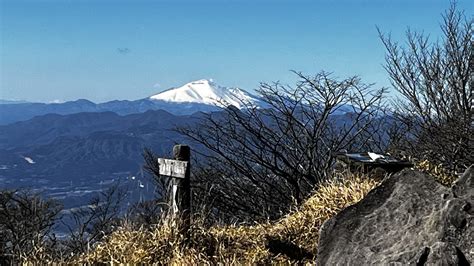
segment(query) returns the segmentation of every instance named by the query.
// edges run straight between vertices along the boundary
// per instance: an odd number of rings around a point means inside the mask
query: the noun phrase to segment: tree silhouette
[[[402,45],[392,39],[390,35],[383,35],[379,29],[380,37],[386,49],[386,58],[385,67],[393,86],[399,93],[400,97],[395,102],[396,115],[402,132],[404,136],[394,143],[394,148],[407,151],[412,156],[419,159],[428,159],[435,163],[441,163],[448,169],[461,171],[473,163],[473,90],[474,48],[473,37],[473,17],[466,17],[462,11],[458,11],[455,3],[452,3],[449,9],[445,12],[441,26],[443,35],[440,41],[431,42],[426,34],[408,30],[406,34],[406,45]]]

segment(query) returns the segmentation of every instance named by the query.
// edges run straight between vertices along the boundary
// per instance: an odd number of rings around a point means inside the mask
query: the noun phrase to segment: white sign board
[[[188,166],[188,162],[168,159],[158,158],[159,168],[160,175],[169,176],[177,178],[185,178],[186,172],[186,170]]]

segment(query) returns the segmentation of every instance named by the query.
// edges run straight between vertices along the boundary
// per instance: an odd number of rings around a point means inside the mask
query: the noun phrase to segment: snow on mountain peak
[[[232,88],[220,86],[211,79],[203,79],[190,82],[180,87],[167,90],[150,97],[151,100],[160,100],[168,102],[189,103],[196,103],[213,105],[221,107],[232,105],[238,108],[242,108],[249,104],[254,106],[258,105],[259,99],[245,91],[239,88]]]

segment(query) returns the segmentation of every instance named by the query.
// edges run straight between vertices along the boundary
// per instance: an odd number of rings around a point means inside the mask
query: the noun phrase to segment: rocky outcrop
[[[379,265],[394,264],[405,264],[422,265],[426,264],[455,265],[467,265],[474,261],[474,167],[471,166],[461,178],[450,188],[445,187],[438,183],[429,175],[411,170],[405,170],[388,178],[378,187],[372,191],[360,202],[343,210],[334,217],[324,223],[321,229],[318,248],[317,265],[358,265],[375,264]]]

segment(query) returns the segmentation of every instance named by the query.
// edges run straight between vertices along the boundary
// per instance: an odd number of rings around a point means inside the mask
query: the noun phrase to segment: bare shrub
[[[62,209],[62,205],[58,201],[51,199],[44,199],[37,193],[27,190],[1,190],[0,195],[0,257],[2,261],[0,264],[19,263],[27,258],[32,261],[39,260],[45,261],[52,259],[53,251],[57,242],[52,230],[55,223],[59,218],[59,214]]]
[[[118,183],[99,193],[96,197],[92,198],[88,205],[71,210],[72,223],[63,222],[69,231],[68,239],[63,243],[70,254],[80,254],[88,251],[100,240],[106,235],[110,234],[116,226],[120,224],[120,215],[122,203],[126,196],[124,189],[122,189]]]
[[[384,89],[373,90],[370,85],[364,84],[357,76],[339,80],[326,72],[321,72],[312,77],[295,72],[299,80],[295,87],[291,87],[277,83],[260,85],[258,92],[266,104],[266,108],[257,108],[248,104],[246,109],[228,108],[223,112],[207,114],[199,125],[191,128],[181,128],[177,130],[205,148],[207,152],[201,153],[203,166],[199,172],[194,171],[193,181],[195,194],[194,199],[208,199],[207,206],[211,214],[228,221],[246,221],[272,219],[278,217],[287,212],[294,203],[299,204],[307,197],[314,186],[330,177],[335,158],[333,153],[343,150],[371,150],[380,151],[381,147],[375,139],[383,133],[379,130],[384,119],[378,119],[382,112]]]
[[[435,164],[441,164],[449,170],[461,172],[474,162],[473,153],[473,101],[473,75],[474,63],[473,18],[465,16],[463,12],[457,10],[456,4],[452,3],[450,8],[444,13],[441,25],[443,35],[440,41],[431,42],[427,34],[408,30],[406,34],[406,45],[399,44],[388,35],[380,33],[380,37],[386,49],[386,58],[385,67],[393,86],[399,93],[400,97],[395,102],[395,109],[400,128],[399,133],[400,138],[394,139],[392,149],[397,150],[403,150],[413,157],[421,161],[426,159]]]

